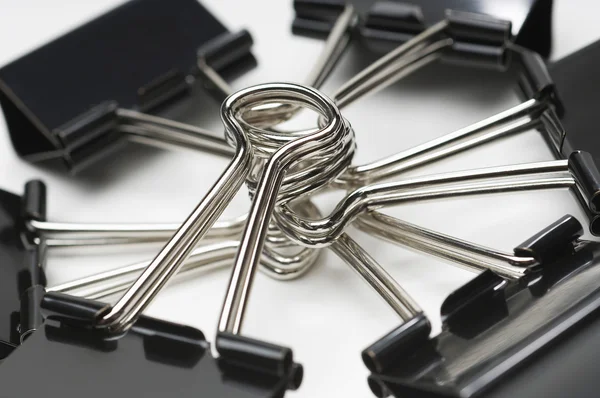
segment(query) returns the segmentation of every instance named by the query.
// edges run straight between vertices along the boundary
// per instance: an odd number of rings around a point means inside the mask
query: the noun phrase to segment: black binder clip
[[[0,236],[0,256],[3,265],[0,267],[2,299],[0,299],[0,360],[6,358],[21,342],[26,336],[29,328],[25,325],[35,323],[36,314],[23,311],[23,315],[28,319],[21,318],[21,308],[22,298],[31,298],[34,302],[37,294],[35,286],[46,284],[44,272],[41,266],[44,250],[43,244],[31,244],[23,237],[23,215],[27,209],[34,210],[34,206],[43,211],[44,203],[39,201],[37,207],[33,201],[23,201],[20,196],[0,189],[0,227],[2,232]]]
[[[248,32],[231,33],[196,0],[176,0],[168,2],[157,0],[132,0],[89,22],[0,69],[0,101],[13,144],[18,154],[28,161],[37,162],[53,159],[63,160],[71,170],[78,170],[94,158],[113,150],[125,141],[118,127],[123,122],[148,123],[144,115],[138,112],[158,112],[169,104],[186,96],[195,80],[200,80],[221,100],[222,94],[219,88],[225,76],[232,76],[254,65],[255,61],[250,51],[252,39]]]
[[[442,305],[443,328],[439,335],[419,344],[401,345],[404,350],[391,352],[385,367],[370,367],[373,372],[368,383],[376,396],[455,397],[527,397],[536,396],[559,397],[568,395],[587,396],[597,389],[600,384],[596,378],[585,373],[586,366],[595,369],[600,347],[594,340],[594,335],[600,327],[596,318],[600,301],[598,286],[600,276],[598,256],[600,248],[599,243],[580,239],[583,229],[573,217],[566,216],[519,246],[514,252],[534,253],[546,263],[538,277],[527,284],[507,281],[490,272],[486,271],[450,295]],[[574,381],[574,369],[578,370]]]
[[[499,52],[488,45],[498,40],[500,45],[507,40],[530,49],[545,57],[549,55],[551,47],[551,32],[552,0],[510,0],[501,2],[487,1],[471,1],[451,0],[447,1],[425,0],[399,1],[389,0],[295,0],[296,17],[293,23],[293,31],[298,34],[313,35],[324,35],[332,29],[333,21],[345,6],[352,5],[358,10],[362,20],[357,27],[358,33],[369,49],[379,52],[388,52],[397,46],[410,40],[446,18],[455,23],[453,31],[457,40],[456,47],[470,48],[476,52]],[[477,25],[482,30],[478,32],[470,31],[469,25]],[[496,34],[491,35],[484,31],[495,25]]]
[[[104,251],[111,246],[122,248],[126,245],[164,243],[178,228],[179,224],[87,223],[57,222],[47,219],[46,186],[41,180],[27,182],[22,196],[0,189],[0,229],[0,257],[3,262],[0,272],[2,276],[0,285],[0,360],[6,357],[37,329],[43,322],[40,306],[40,301],[45,292],[72,294],[92,299],[103,299],[126,290],[138,274],[149,264],[143,261],[56,285],[48,286],[44,271],[47,256],[56,248],[102,247]],[[239,243],[232,239],[200,246],[193,250],[178,275],[182,277],[203,269],[214,269],[229,264],[226,260],[235,254]],[[223,227],[215,226],[212,231],[222,239],[237,234],[237,226],[227,223]],[[283,270],[271,263],[270,268],[274,274]],[[301,268],[307,265],[303,262],[297,266]]]
[[[59,223],[48,221],[46,215],[46,185],[37,179],[26,183],[23,196],[0,189],[0,257],[2,261],[1,272],[0,327],[0,360],[5,358],[40,326],[43,320],[39,304],[47,288],[54,289],[54,287],[48,287],[45,275],[45,262],[48,252],[57,247],[76,247],[146,242],[165,241],[175,229],[166,228],[162,231],[149,229],[145,232],[134,224],[111,225],[107,224],[89,224]],[[106,280],[133,273],[133,269],[123,269],[123,272],[102,279]],[[71,284],[67,290],[75,289],[78,284]]]
[[[154,397],[163,397],[175,390],[180,397],[282,397],[287,389],[294,389],[302,368],[295,369],[288,377],[280,377],[250,370],[241,371],[236,366],[212,357],[209,344],[200,330],[194,328],[144,316],[140,317],[126,334],[110,337],[96,330],[83,328],[72,324],[74,316],[81,321],[95,319],[107,305],[97,302],[49,292],[43,299],[42,306],[65,310],[70,314],[69,320],[65,320],[63,311],[54,316],[51,311],[46,312],[46,323],[3,363],[3,371],[0,377],[3,387],[3,394],[10,396],[32,396],[49,391],[64,397],[88,396],[93,397],[105,396],[106,391],[100,388],[89,388],[100,379],[114,387],[113,395],[117,397],[135,396]],[[36,379],[36,383],[24,383],[21,377],[25,374]]]
[[[496,66],[501,66],[516,76],[523,102],[509,109],[476,123],[388,157],[350,170],[344,177],[346,185],[356,187],[394,176],[501,138],[533,129],[538,129],[549,146],[559,160],[458,172],[453,176],[428,176],[427,183],[450,179],[454,182],[470,182],[484,179],[514,177],[532,177],[531,181],[511,184],[510,191],[570,187],[589,220],[589,230],[594,235],[600,234],[599,212],[600,174],[599,156],[591,130],[594,116],[593,102],[588,94],[597,87],[597,77],[593,72],[595,64],[599,63],[600,45],[594,44],[548,67],[540,55],[521,46],[508,42],[501,46],[504,55],[490,51],[478,61],[497,59]],[[453,47],[457,43],[445,33],[459,19],[442,21],[381,58],[356,75],[335,92],[334,99],[340,109],[365,96],[388,85],[446,54],[459,55],[462,50]],[[471,24],[468,30],[482,35],[484,31]],[[490,35],[498,25],[493,23],[487,26]],[[560,174],[566,176],[567,180],[552,180]],[[569,138],[568,128],[573,129],[574,138]],[[464,60],[476,60],[465,55]]]
[[[10,301],[1,301],[14,306],[6,309],[9,314],[17,313],[21,324],[31,325],[26,320],[35,317],[35,327],[26,331],[15,327],[14,318],[8,332],[22,332],[17,340],[27,339],[16,351],[10,335],[2,349],[11,354],[3,359],[3,392],[9,395],[34,395],[49,389],[63,397],[106,393],[98,389],[84,393],[98,376],[119,386],[117,397],[136,392],[144,396],[164,396],[175,384],[181,396],[282,397],[288,389],[298,388],[304,372],[300,364],[286,362],[286,369],[269,369],[243,361],[243,366],[226,358],[213,359],[208,344],[199,330],[139,315],[175,271],[163,278],[156,278],[156,269],[167,266],[176,271],[197,243],[197,232],[203,222],[185,223],[152,261],[141,268],[142,273],[114,306],[62,293],[60,289],[47,288],[39,260],[22,264],[25,259],[19,242],[25,230],[34,233],[46,217],[43,184],[30,181],[23,200],[16,195],[5,194],[3,219],[7,246],[1,248],[15,260],[14,267],[21,267],[31,274],[37,272],[38,278],[29,277],[27,286],[15,288],[17,276],[21,275],[20,268],[14,273],[6,267],[1,268],[13,296]],[[24,366],[38,382],[25,385],[13,376],[23,371]],[[194,216],[203,220],[210,219],[211,215],[195,212]],[[33,242],[38,248],[43,240],[43,232]],[[30,213],[41,223],[27,223]],[[62,382],[65,374],[75,376],[68,383]],[[145,379],[153,374],[157,375],[151,383]],[[172,255],[183,251],[188,254],[182,257]],[[30,227],[21,228],[22,222]]]

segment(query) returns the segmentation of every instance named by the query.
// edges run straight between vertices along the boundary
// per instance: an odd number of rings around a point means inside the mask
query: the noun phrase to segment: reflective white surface
[[[305,365],[305,378],[300,391],[288,394],[293,397],[371,397],[366,381],[367,371],[360,359],[360,351],[400,322],[397,316],[337,257],[328,251],[315,269],[299,281],[279,282],[257,275],[243,331],[252,336],[292,347],[297,360]],[[225,167],[228,160],[214,156],[133,147],[106,160],[76,178],[63,173],[42,170],[19,159],[13,151],[4,124],[0,124],[0,187],[20,193],[27,178],[42,178],[48,184],[48,219],[60,221],[100,221],[109,222],[180,221],[188,214]],[[364,163],[440,136],[516,104],[512,81],[495,73],[436,65],[349,107],[343,112],[355,128],[359,150],[354,163]],[[404,205],[384,211],[409,222],[502,250],[508,250],[567,212],[579,217],[583,215],[567,191],[548,191],[487,196]],[[273,0],[207,0],[203,2],[231,29],[248,28],[254,36],[258,67],[232,84],[236,90],[256,83],[279,81],[302,82],[323,45],[321,41],[291,35],[290,27],[293,16],[291,1]],[[121,2],[112,0],[76,1],[0,0],[0,65],[6,63]],[[439,330],[439,307],[443,298],[473,275],[434,258],[411,252],[352,230],[350,234],[358,240],[418,302]],[[198,327],[210,338],[214,335],[229,273],[218,270],[167,289],[148,310],[148,314]],[[406,175],[415,175],[515,163],[549,160],[552,156],[539,134],[533,131],[489,144]],[[593,0],[555,0],[553,59],[562,57],[600,38],[600,26],[596,21],[600,6]],[[136,251],[101,253],[97,248],[82,255],[66,250],[52,252],[46,269],[51,285],[150,257],[158,248],[147,247]],[[322,90],[328,95],[373,59],[353,48],[344,58]],[[179,110],[203,127],[222,134],[218,113],[219,105],[209,100],[194,108]],[[250,203],[244,191],[224,214],[231,218],[247,211]],[[316,200],[327,213],[342,194],[330,194]],[[314,119],[303,118],[304,128]]]

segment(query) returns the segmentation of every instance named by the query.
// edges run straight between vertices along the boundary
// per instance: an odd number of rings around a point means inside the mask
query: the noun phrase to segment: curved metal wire
[[[325,159],[331,164],[337,164],[352,156],[354,149],[354,137],[352,129],[338,111],[333,102],[312,88],[291,84],[267,84],[240,91],[223,104],[222,111],[224,120],[234,119],[239,122],[245,110],[260,104],[288,103],[293,105],[306,107],[325,116],[327,124],[318,130],[301,137],[280,132],[264,130],[248,124],[239,123],[236,127],[247,134],[250,142],[256,150],[257,162],[264,168],[253,192],[253,200],[234,265],[229,285],[223,306],[219,323],[219,330],[239,334],[251,285],[268,231],[270,220],[276,205],[288,202],[313,192],[329,184],[342,171],[334,167],[328,170],[322,170],[321,161]],[[301,175],[305,177],[303,186],[285,180],[285,176],[288,169],[292,175]],[[227,138],[231,139],[234,132],[228,130]],[[350,150],[350,155],[341,151],[342,147]]]
[[[276,219],[280,228],[291,239],[300,244],[312,247],[324,247],[334,241],[357,216],[366,211],[413,201],[439,199],[441,198],[516,191],[574,187],[576,183],[568,171],[567,161],[554,161],[529,164],[488,168],[477,170],[470,170],[431,176],[419,177],[392,182],[369,185],[356,189],[344,197],[329,216],[316,221],[299,216],[289,207],[282,205],[281,210],[276,213]],[[505,177],[533,177],[509,180]],[[541,173],[541,177],[534,176]]]

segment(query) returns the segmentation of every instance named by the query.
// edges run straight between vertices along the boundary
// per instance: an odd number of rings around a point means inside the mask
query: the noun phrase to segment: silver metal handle
[[[503,277],[510,279],[519,279],[531,271],[538,263],[533,257],[519,256],[489,248],[424,228],[415,225],[381,213],[374,211],[363,214],[359,217],[355,224],[361,230],[382,239],[445,259],[474,271],[491,270]]]
[[[377,263],[362,247],[347,234],[342,234],[339,238],[334,241],[330,247],[333,252],[334,252],[357,272],[391,307],[405,322],[423,311],[416,302],[385,270],[382,266]]]
[[[429,200],[453,197],[544,189],[571,188],[577,184],[568,171],[567,160],[549,162],[497,167],[414,178],[394,182],[369,185],[352,191],[340,202],[329,216],[316,220],[300,216],[284,204],[275,216],[279,227],[290,239],[299,244],[314,247],[325,247],[340,236],[348,225],[363,212],[414,201]],[[524,177],[517,179],[505,178],[515,176]]]
[[[382,57],[370,65],[351,79],[338,89],[334,95],[334,99],[340,107],[347,105],[359,97],[383,88],[398,80],[400,77],[405,76],[403,70],[411,67],[411,62],[417,62],[421,59],[424,59],[436,52],[442,50],[444,46],[440,47],[430,48],[426,50],[427,45],[437,41],[447,39],[441,36],[448,25],[446,21],[441,21],[426,30]],[[412,60],[408,59],[410,55],[414,56]],[[434,59],[430,59],[427,63]],[[356,93],[363,93],[359,95]]]
[[[535,116],[541,112],[548,105],[544,102],[534,98],[514,107],[469,126],[409,149],[365,165],[351,166],[340,178],[335,184],[340,187],[347,188],[362,186],[369,183],[373,183],[399,174],[407,170],[430,164],[440,159],[449,157],[469,149],[497,139],[529,130],[539,124]]]
[[[252,150],[248,139],[239,128],[237,121],[229,114],[223,114],[223,120],[227,133],[228,140],[236,149],[235,155],[225,171],[183,224],[133,284],[117,302],[107,312],[100,315],[97,323],[98,327],[107,329],[113,332],[120,332],[127,330],[181,265],[186,258],[219,217],[240,187],[251,167],[252,159]]]
[[[219,323],[219,331],[236,334],[240,332],[252,282],[266,236],[270,220],[275,207],[278,202],[300,197],[329,184],[343,169],[338,170],[332,174],[310,164],[311,158],[318,166],[321,159],[326,159],[335,164],[339,158],[346,158],[347,154],[340,153],[339,149],[345,142],[354,140],[353,133],[333,102],[312,88],[289,84],[273,84],[259,86],[241,91],[223,110],[227,113],[237,112],[241,105],[237,105],[235,101],[243,102],[247,108],[263,103],[283,103],[287,102],[308,107],[324,115],[327,124],[315,132],[302,136],[266,131],[247,125],[246,130],[255,146],[263,148],[256,152],[268,159],[265,165],[253,195],[253,201],[242,237],[224,302]],[[287,168],[302,164],[303,168],[294,170],[296,174],[311,175],[306,186],[298,187],[293,184],[285,184],[284,178]],[[349,147],[352,154],[354,146]]]
[[[92,275],[46,288],[47,292],[57,292],[81,296],[92,299],[99,299],[125,291],[134,282],[136,278],[151,262],[144,261],[126,266]],[[189,277],[199,271],[205,272],[210,270],[222,268],[231,265],[239,245],[239,241],[225,241],[195,248],[177,274],[177,278]],[[279,253],[275,251],[265,251],[261,259],[261,270],[270,277],[279,280],[287,280],[294,279],[308,271],[318,257],[319,251],[304,249],[295,254]]]

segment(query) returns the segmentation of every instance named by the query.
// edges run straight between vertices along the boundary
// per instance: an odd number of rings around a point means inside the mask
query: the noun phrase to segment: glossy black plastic
[[[539,277],[527,284],[497,280],[481,274],[479,282],[467,285],[458,295],[461,299],[469,295],[463,290],[474,288],[473,296],[478,296],[477,292],[493,290],[503,304],[488,306],[488,316],[484,319],[474,316],[464,321],[477,326],[481,323],[487,323],[479,332],[468,336],[457,332],[445,322],[441,333],[399,360],[392,369],[373,375],[369,383],[378,397],[388,392],[397,397],[431,398],[436,397],[562,397],[566,396],[581,397],[594,396],[600,386],[600,380],[585,368],[596,369],[600,364],[600,346],[592,336],[600,330],[598,319],[600,307],[600,242],[582,242],[576,244],[573,250],[563,252],[540,270]],[[453,310],[461,306],[452,305]]]
[[[577,181],[583,196],[586,200],[591,211],[597,214],[600,210],[600,171],[598,170],[598,166],[589,152],[581,151],[574,151],[569,156],[569,167],[573,175]]]
[[[225,332],[219,332],[216,341],[216,347],[221,357],[229,362],[239,366],[253,369],[257,369],[266,373],[277,375],[279,376],[289,374],[294,364],[292,350],[288,348],[239,335]]]
[[[578,220],[570,215],[566,215],[519,245],[514,249],[514,253],[518,256],[531,256],[544,265],[551,262],[556,258],[573,251],[574,242],[582,236],[584,232],[582,226]]]
[[[446,328],[454,334],[468,339],[478,335],[494,324],[500,319],[506,316],[508,312],[504,297],[504,291],[500,288],[506,284],[506,280],[488,270],[481,273],[466,284],[449,295],[441,306],[441,317]]]
[[[448,0],[444,1],[430,0],[396,1],[383,0],[374,3],[365,17],[365,21],[361,28],[361,34],[368,47],[376,51],[386,52],[408,40],[432,25],[446,18],[449,12],[460,12],[464,15],[473,14],[485,15],[496,19],[501,25],[502,21],[510,21],[510,40],[531,49],[547,57],[551,47],[551,22],[552,0],[511,0],[499,2],[491,0]],[[402,29],[406,21],[401,18],[408,14],[395,11],[412,7],[420,10],[412,12],[420,16],[422,29],[415,31],[412,27],[406,30]],[[489,37],[491,31],[488,26],[481,35],[470,36],[476,41],[470,43],[480,43]],[[381,19],[388,19],[387,24],[380,24]],[[503,34],[500,29],[499,36]],[[409,16],[412,20],[415,16]]]
[[[590,221],[590,232],[597,237],[600,233],[600,225],[598,217],[598,191],[600,179],[600,140],[596,131],[597,93],[600,89],[600,77],[598,73],[600,66],[600,40],[556,62],[545,65],[538,56],[522,48],[512,48],[521,60],[519,70],[519,92],[523,99],[537,98],[548,103],[547,109],[539,116],[542,123],[540,128],[550,147],[558,158],[569,159],[569,167],[578,184],[575,194]]]
[[[24,233],[25,215],[35,216],[39,219],[45,219],[45,187],[41,182],[35,181],[27,184],[26,193],[23,197],[0,189],[0,341],[0,359],[11,353],[14,348],[20,344],[22,335],[27,335],[31,329],[35,329],[39,322],[39,315],[37,311],[21,313],[22,310],[36,309],[35,303],[39,296],[36,286],[45,286],[46,280],[42,266],[44,254],[44,248],[43,241],[33,246],[32,236]]]
[[[46,185],[40,180],[30,180],[25,185],[23,200],[23,206],[22,215],[28,219],[33,219],[41,221],[46,221],[46,211],[47,207],[46,202]]]
[[[566,137],[560,151],[564,158],[568,158],[573,153],[579,151],[589,151],[597,169],[600,162],[600,137],[597,132],[597,120],[598,106],[597,97],[600,90],[600,41],[596,42],[549,65],[548,70],[554,82],[556,95],[562,105],[563,111],[559,113],[560,121],[566,132]]]
[[[512,58],[516,58],[516,62],[518,73],[518,85],[525,98],[534,98],[542,100],[550,99],[557,106],[557,98],[547,98],[554,95],[554,83],[549,73],[546,63],[539,54],[519,46],[511,45]]]
[[[345,4],[350,3],[356,8],[363,20],[358,29],[361,37],[368,47],[377,52],[387,52],[412,38],[434,24],[446,18],[448,10],[468,13],[488,15],[499,21],[509,21],[511,25],[510,35],[511,41],[540,53],[545,57],[549,56],[551,44],[552,0],[504,0],[500,2],[492,0],[414,0],[410,1],[386,0],[295,0],[296,17],[293,24],[293,31],[298,34],[326,36],[333,26],[333,22]],[[476,44],[482,38],[490,38],[488,29],[484,35],[476,37]]]
[[[431,331],[431,326],[429,320],[422,312],[411,319],[408,320],[367,348],[362,353],[362,359],[368,369],[374,372],[382,372],[394,365],[403,355],[410,355],[413,349],[419,346],[427,340]]]
[[[292,30],[294,34],[325,38],[334,26],[336,20],[343,11],[347,2],[340,0],[294,0],[293,5],[295,13],[295,18],[292,25]],[[374,0],[359,0],[351,3],[356,7],[365,12]]]
[[[114,122],[114,107],[158,112],[168,104],[179,100],[188,93],[194,76],[198,76],[197,51],[206,52],[209,64],[221,74],[239,73],[238,66],[251,66],[253,58],[249,51],[252,41],[248,33],[232,34],[196,0],[131,0],[5,66],[0,69],[0,101],[13,145],[20,156],[32,162],[54,159],[64,160],[74,170],[89,157],[114,146],[114,137],[106,134]],[[108,108],[102,104],[112,104]]]
[[[298,376],[294,374],[279,377],[245,369],[241,370],[211,356],[210,347],[199,330],[190,327],[142,316],[127,334],[116,337],[107,338],[96,331],[70,326],[50,317],[44,326],[30,337],[24,344],[2,363],[0,375],[1,395],[13,397],[58,396],[65,398],[132,397],[162,398],[175,395],[179,397],[236,397],[240,398],[265,397],[282,397],[290,384],[295,384],[289,378]],[[104,305],[97,303],[97,309]]]
[[[249,55],[253,42],[252,35],[246,30],[242,30],[234,33],[220,35],[202,45],[198,50],[198,56],[200,57],[215,70],[222,70],[227,67]]]
[[[45,318],[52,318],[57,320],[66,325],[75,326],[83,329],[86,328],[91,329],[96,323],[99,317],[102,313],[110,308],[110,305],[101,303],[83,298],[56,292],[49,292],[43,296],[40,306]]]
[[[511,23],[508,21],[489,16],[485,14],[474,14],[471,12],[466,12],[452,9],[448,9],[445,14],[445,18],[448,24],[447,31],[448,35],[459,42],[465,42],[475,44],[482,44],[498,46],[502,46],[510,39],[511,33]]]
[[[105,101],[93,107],[56,129],[56,134],[68,154],[71,151],[109,133],[116,128],[118,123],[117,112],[119,105],[116,101]]]

